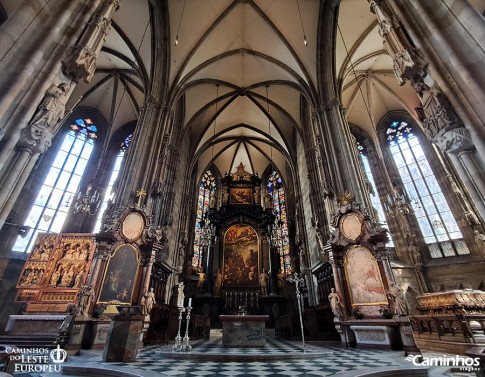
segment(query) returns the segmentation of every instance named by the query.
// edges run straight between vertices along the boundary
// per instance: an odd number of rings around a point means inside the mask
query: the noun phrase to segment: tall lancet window
[[[436,258],[467,254],[469,251],[463,239],[462,235],[422,148],[418,139],[413,131],[413,127],[405,122],[401,121],[393,121],[387,131],[387,140],[391,153],[400,175],[408,198],[411,203],[412,207],[425,241],[428,245],[431,257]]]
[[[364,145],[357,141],[356,140],[356,145],[358,150],[361,163],[366,177],[369,190],[371,202],[374,210],[373,216],[375,221],[387,229],[387,223],[383,207],[378,194],[377,188],[367,155],[368,155],[368,152]],[[388,247],[394,247],[392,239],[388,232],[389,241],[387,244]]]
[[[70,204],[73,200],[86,167],[97,137],[97,129],[90,118],[78,119],[72,123],[60,147],[27,218],[24,225],[31,228],[24,238],[18,237],[13,247],[12,251],[25,252],[30,251],[39,232],[60,232],[68,212]]]
[[[273,231],[273,239],[278,249],[280,256],[280,269],[283,274],[291,274],[291,262],[289,252],[288,229],[286,203],[285,191],[282,183],[282,179],[276,171],[273,171],[268,180],[267,189],[270,194],[271,194],[273,201],[274,212],[276,216],[276,225]]]
[[[216,183],[214,177],[210,171],[207,171],[202,178],[199,186],[196,219],[194,243],[194,250],[192,264],[193,269],[200,270],[202,267],[202,261],[204,246],[208,246],[209,240],[203,237],[203,230],[201,226],[201,221],[205,220],[208,213],[210,196],[216,189]]]
[[[115,193],[113,190],[113,186],[115,182],[118,177],[121,166],[122,161],[126,151],[131,142],[132,138],[132,133],[120,144],[120,149],[115,161],[113,168],[107,188],[99,211],[95,226],[94,232],[96,233],[100,231],[102,219],[104,213],[108,205],[108,202],[114,198]]]

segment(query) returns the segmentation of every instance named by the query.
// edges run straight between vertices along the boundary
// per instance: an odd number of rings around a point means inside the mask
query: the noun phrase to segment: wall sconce
[[[78,192],[76,200],[73,205],[73,209],[75,213],[86,213],[90,215],[95,215],[99,207],[101,202],[100,197],[98,190],[92,190],[92,186],[93,185],[89,184],[86,189],[85,193]]]

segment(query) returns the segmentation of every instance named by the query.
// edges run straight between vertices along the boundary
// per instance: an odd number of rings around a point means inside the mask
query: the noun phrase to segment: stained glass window
[[[407,197],[410,201],[421,231],[427,244],[432,258],[448,257],[463,254],[469,254],[469,251],[462,239],[462,235],[422,148],[418,139],[415,135],[411,126],[405,122],[393,121],[387,131],[387,139],[390,150],[399,172],[406,192]]]
[[[375,182],[367,155],[367,151],[365,147],[358,141],[356,141],[356,145],[359,152],[359,156],[361,161],[364,172],[371,189],[370,199],[374,210],[373,217],[378,217],[373,219],[382,226],[387,228],[387,223],[383,208],[377,190]],[[389,240],[386,245],[389,247],[394,247],[394,245],[390,233],[388,233]]]
[[[202,266],[202,259],[204,247],[202,237],[202,231],[200,222],[204,219],[209,209],[209,204],[210,194],[216,190],[216,183],[214,177],[210,171],[207,171],[202,178],[199,186],[198,195],[198,199],[196,217],[196,221],[194,243],[194,250],[192,262],[192,267],[198,271]]]
[[[273,238],[277,246],[280,256],[280,268],[282,273],[286,275],[291,273],[291,263],[289,251],[288,231],[287,214],[286,205],[285,190],[282,183],[282,179],[276,171],[273,171],[268,180],[267,189],[271,195],[273,200],[273,206],[277,221],[277,226],[274,232]]]
[[[97,129],[90,118],[76,119],[71,125],[60,147],[26,220],[24,225],[31,228],[24,238],[18,237],[12,250],[20,252],[29,252],[39,232],[60,232],[68,213],[69,207],[77,191],[83,174],[94,146],[94,142],[97,137]]]
[[[94,232],[96,233],[100,231],[101,225],[103,215],[108,205],[108,202],[114,198],[113,186],[115,182],[118,177],[121,166],[122,161],[126,151],[131,142],[132,138],[132,134],[131,134],[123,140],[120,144],[120,150],[116,158],[114,165],[107,188],[106,189],[102,204],[101,205],[96,222]]]

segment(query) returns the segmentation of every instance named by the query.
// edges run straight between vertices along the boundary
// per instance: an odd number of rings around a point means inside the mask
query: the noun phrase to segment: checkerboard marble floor
[[[72,376],[100,376],[99,369],[109,373],[103,376],[121,376],[125,372],[143,377],[172,376],[185,377],[248,376],[302,376],[307,377],[330,376],[341,377],[358,376],[364,372],[392,368],[398,370],[409,367],[410,363],[404,359],[404,351],[389,351],[356,349],[333,345],[321,345],[307,344],[303,352],[302,342],[281,342],[270,338],[265,348],[252,349],[240,348],[223,348],[218,338],[207,341],[195,341],[191,352],[180,352],[172,351],[172,345],[145,347],[139,351],[136,361],[130,363],[116,362],[107,363],[102,361],[102,351],[83,351],[80,356],[69,357],[64,366],[79,368],[68,372]],[[453,373],[447,368],[431,368],[429,377],[473,377],[476,373]],[[33,374],[14,374],[15,377],[60,377],[61,374],[49,373]],[[231,356],[240,361],[227,361]],[[225,355],[226,361],[221,360],[220,355]]]

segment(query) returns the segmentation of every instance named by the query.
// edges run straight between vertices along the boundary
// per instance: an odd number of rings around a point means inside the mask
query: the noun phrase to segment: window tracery
[[[201,221],[205,221],[209,209],[209,205],[211,194],[214,195],[216,190],[216,182],[214,177],[209,170],[203,176],[199,185],[197,206],[196,219],[194,243],[194,251],[192,261],[192,269],[199,270],[202,268],[203,246],[204,241],[202,231]]]
[[[121,166],[122,161],[125,154],[132,140],[133,134],[129,134],[120,144],[120,149],[115,161],[111,174],[110,179],[107,186],[101,207],[98,213],[94,230],[96,234],[101,228],[103,216],[108,206],[108,202],[113,199],[115,194],[113,190],[113,186],[115,182],[118,177]]]
[[[414,213],[432,258],[446,257],[470,253],[463,239],[462,235],[425,154],[419,140],[415,134],[412,126],[403,121],[393,121],[386,131],[386,137],[389,149],[400,175],[408,200],[411,204]]]
[[[68,213],[69,208],[79,187],[80,182],[97,138],[98,129],[90,118],[81,118],[75,120],[70,126],[61,144],[24,224],[24,225],[31,228],[24,237],[19,236],[11,250],[19,252],[29,252],[39,232],[60,232]]]
[[[273,171],[268,180],[267,187],[268,193],[271,195],[273,203],[273,207],[276,218],[276,226],[274,230],[273,238],[274,242],[278,249],[280,257],[280,268],[282,273],[287,274],[291,273],[291,260],[289,252],[288,227],[285,190],[283,186],[282,178],[280,176],[276,171]]]

